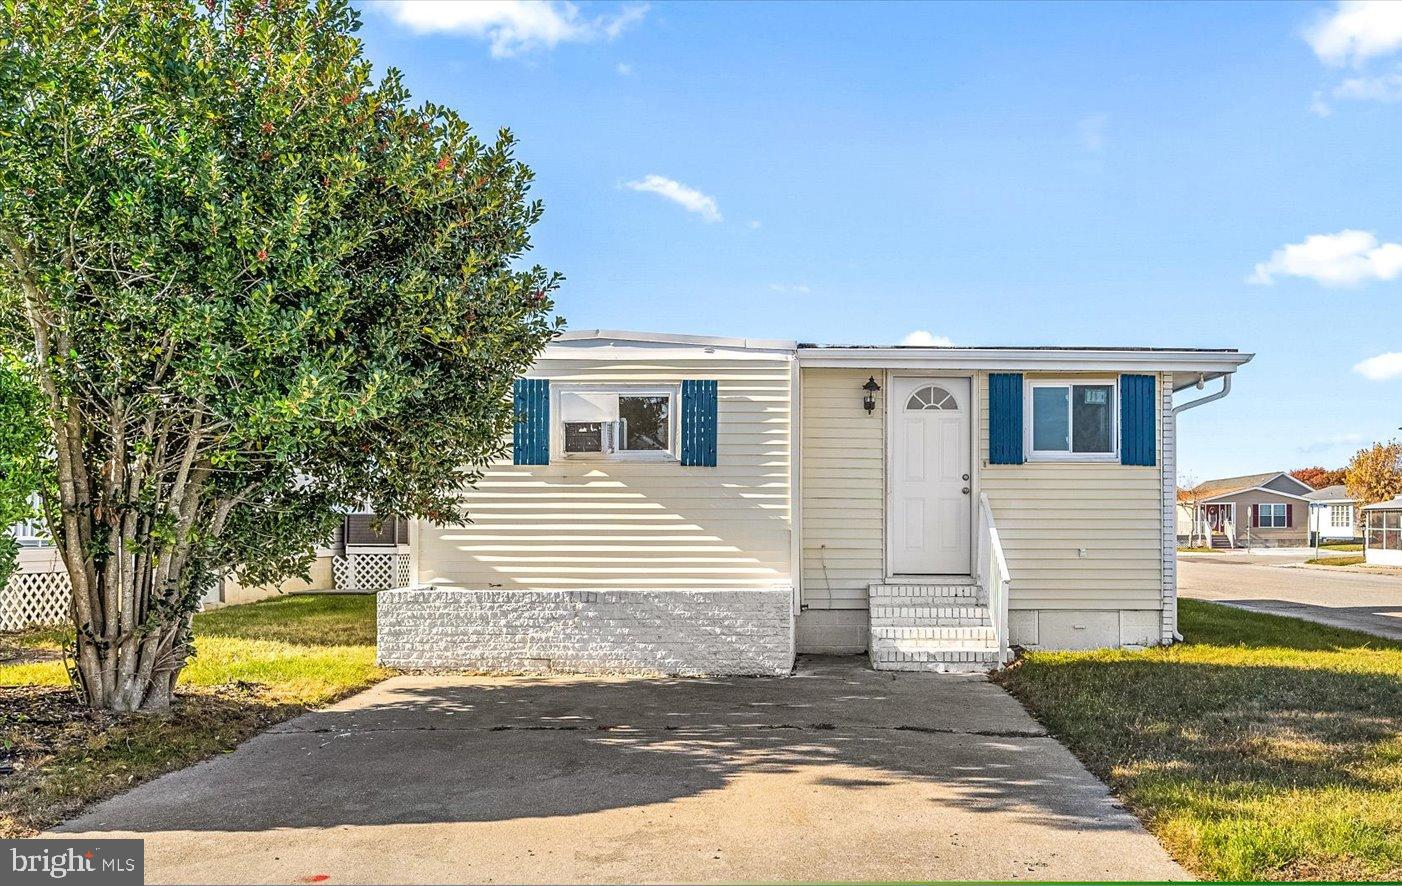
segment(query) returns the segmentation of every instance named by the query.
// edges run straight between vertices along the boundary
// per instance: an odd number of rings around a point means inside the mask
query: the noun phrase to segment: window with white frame
[[[1288,505],[1283,503],[1265,503],[1257,505],[1258,524],[1259,528],[1287,528]]]
[[[674,459],[676,446],[675,419],[678,390],[671,387],[620,386],[602,387],[560,387],[556,408],[552,412],[557,418],[555,432],[556,442],[555,451],[567,458],[652,461]]]
[[[1402,551],[1402,510],[1371,510],[1365,512],[1366,528],[1366,547],[1371,550]]]
[[[1343,504],[1330,505],[1330,525],[1334,528],[1347,528],[1351,526],[1353,522],[1353,518],[1352,513],[1353,509],[1351,505]]]
[[[1034,380],[1028,382],[1025,400],[1026,450],[1032,460],[1113,460],[1117,453],[1118,400],[1115,381],[1076,381]]]

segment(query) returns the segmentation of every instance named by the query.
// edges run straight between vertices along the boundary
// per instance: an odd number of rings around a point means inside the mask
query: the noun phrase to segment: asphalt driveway
[[[1344,571],[1336,567],[1308,567],[1298,565],[1305,557],[1255,556],[1240,554],[1179,555],[1179,593],[1185,597],[1221,603],[1248,610],[1295,617],[1364,632],[1395,640],[1402,640],[1402,576]]]
[[[100,805],[58,831],[145,838],[149,882],[496,882],[988,879],[1179,879],[1186,875],[1093,776],[1001,690],[981,677],[875,673],[859,659],[803,660],[795,677],[668,680],[398,676],[336,706],[277,726],[230,754],[154,781]]]

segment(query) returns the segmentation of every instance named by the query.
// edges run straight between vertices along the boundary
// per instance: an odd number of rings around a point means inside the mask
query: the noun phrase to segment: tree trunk
[[[126,557],[139,563],[135,571],[130,564],[119,564],[114,568],[96,569],[91,561],[68,566],[71,579],[75,570],[85,574],[79,579],[91,589],[91,597],[116,603],[118,616],[101,620],[122,625],[117,634],[105,634],[91,622],[78,622],[76,668],[78,680],[90,708],[125,712],[162,712],[170,707],[178,677],[188,658],[191,615],[173,607],[152,607],[148,592],[156,580],[156,571],[147,557]],[[119,588],[107,588],[105,579],[115,573],[136,579]]]

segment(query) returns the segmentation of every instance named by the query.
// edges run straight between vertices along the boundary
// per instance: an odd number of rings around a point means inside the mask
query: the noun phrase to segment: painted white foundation
[[[1015,610],[1009,613],[1010,643],[1032,650],[1070,650],[1159,645],[1162,641],[1160,631],[1162,613],[1158,610]]]
[[[1375,548],[1368,548],[1365,553],[1365,562],[1370,565],[1402,567],[1402,550],[1386,550]]]
[[[445,669],[497,672],[632,673],[675,675],[774,675],[790,673],[793,661],[792,588],[704,590],[480,590],[436,587],[388,590],[378,594],[378,661],[385,666],[415,669]]]

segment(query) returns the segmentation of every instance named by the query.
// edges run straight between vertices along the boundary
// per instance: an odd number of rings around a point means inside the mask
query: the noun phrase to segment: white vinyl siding
[[[1116,463],[1032,462],[1021,465],[988,465],[987,373],[977,376],[980,430],[981,489],[988,495],[1014,582],[1010,604],[1012,609],[1159,610],[1164,606],[1166,571],[1164,556],[1163,420],[1159,422],[1156,466],[1127,466]],[[1159,375],[1161,390],[1172,383],[1170,375]],[[1028,373],[1027,382],[1038,381],[1039,375]],[[1087,383],[1098,376],[1086,375]]]
[[[1164,513],[1173,491],[1163,492],[1164,429],[1171,411],[1171,396],[1164,401],[1158,432],[1160,446],[1155,467],[1079,462],[988,465],[987,373],[975,376],[979,447],[974,460],[981,488],[989,497],[1013,576],[1012,609],[1121,610],[1163,610],[1173,580],[1172,545],[1165,554]],[[885,390],[877,396],[877,410],[869,417],[861,407],[861,386],[873,370],[810,368],[802,370],[801,446],[802,602],[810,609],[866,609],[868,584],[885,580],[885,523],[884,422]],[[1160,391],[1171,390],[1171,375],[1159,376]]]
[[[876,394],[876,410],[869,415],[862,406],[863,385],[873,374],[881,381],[881,370],[802,369],[800,491],[802,514],[802,603],[811,609],[866,609],[868,584],[885,578],[885,436],[884,413],[886,391]]]
[[[718,381],[718,467],[684,467],[676,463],[563,460],[544,466],[496,464],[465,498],[471,524],[444,527],[418,522],[418,581],[476,588],[736,588],[790,584],[790,360],[786,357],[681,359],[669,356],[665,361],[546,359],[534,366],[530,375],[561,384],[675,385],[688,378]]]

